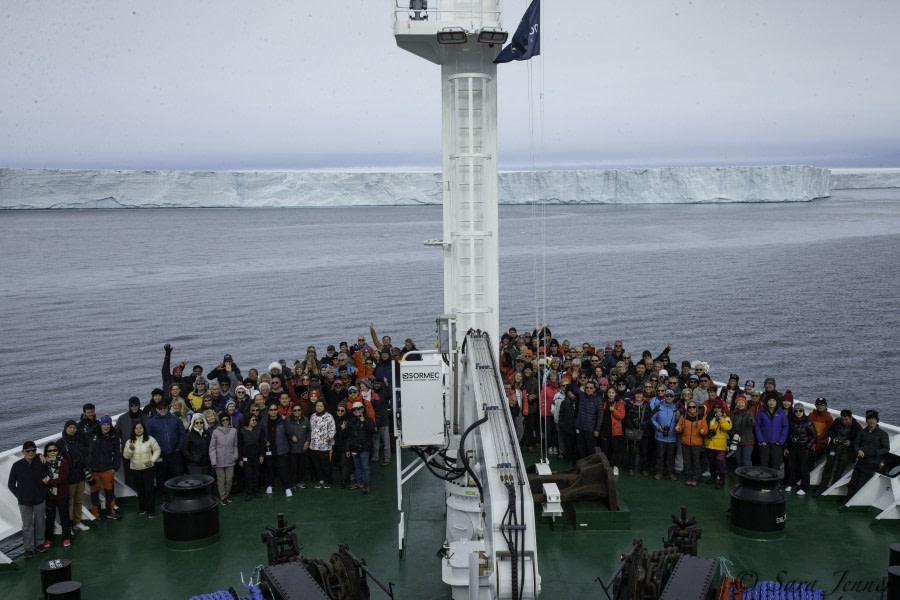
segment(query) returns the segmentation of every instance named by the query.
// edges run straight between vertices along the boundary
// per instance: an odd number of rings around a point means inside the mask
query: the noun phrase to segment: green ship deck
[[[382,581],[394,583],[396,599],[449,599],[450,591],[441,581],[441,564],[437,554],[444,539],[443,485],[424,471],[417,474],[404,492],[409,527],[405,558],[398,554],[395,468],[374,467],[372,493],[366,496],[359,491],[303,489],[287,499],[282,492],[246,503],[240,495],[233,504],[220,508],[221,536],[216,544],[198,551],[177,551],[166,548],[161,512],[154,521],[136,514],[136,498],[124,499],[122,520],[97,522],[90,532],[76,534],[72,547],[63,551],[59,541],[46,553],[26,561],[18,558],[15,570],[0,574],[0,582],[6,598],[27,599],[40,597],[39,565],[46,559],[65,557],[72,560],[73,578],[82,583],[83,598],[97,600],[112,598],[183,598],[233,587],[243,595],[240,577],[266,561],[266,549],[259,537],[266,525],[274,525],[276,512],[284,512],[288,523],[295,524],[303,555],[327,559],[344,542]],[[650,549],[660,548],[671,518],[684,504],[703,530],[699,554],[731,560],[730,572],[748,579],[814,582],[826,592],[826,598],[880,598],[889,558],[889,545],[898,541],[900,530],[895,522],[874,522],[869,512],[838,512],[836,498],[788,497],[787,523],[783,539],[761,542],[732,534],[726,512],[734,476],[723,491],[704,484],[692,489],[680,483],[624,474],[617,478],[620,499],[627,513],[611,516],[590,505],[581,505],[578,531],[558,519],[554,527],[545,518],[539,521],[539,562],[543,598],[605,598],[597,577],[608,580],[637,537]],[[371,585],[373,599],[386,597],[376,586]]]

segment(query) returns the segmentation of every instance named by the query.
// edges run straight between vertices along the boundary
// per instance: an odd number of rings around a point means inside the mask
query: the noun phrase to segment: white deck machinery
[[[397,446],[414,450],[420,458],[405,467],[397,457],[400,552],[404,551],[406,526],[403,508],[403,484],[424,467],[445,481],[446,513],[446,537],[441,576],[456,600],[533,599],[540,595],[533,499],[507,404],[491,340],[499,339],[498,211],[496,66],[493,61],[507,37],[500,23],[501,0],[393,0],[395,40],[400,47],[441,66],[443,153],[443,239],[428,241],[425,245],[442,248],[444,256],[444,313],[438,320],[438,349],[418,353],[421,360],[403,360],[400,369],[401,398],[395,398]]]

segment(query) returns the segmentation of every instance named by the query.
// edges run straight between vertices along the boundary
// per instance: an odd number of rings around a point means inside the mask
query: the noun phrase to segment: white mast
[[[442,246],[444,254],[444,313],[456,315],[458,344],[471,327],[488,333],[492,340],[499,341],[499,301],[497,123],[496,66],[493,62],[507,36],[500,29],[501,0],[445,0],[429,4],[426,0],[411,0],[408,8],[395,5],[394,33],[398,46],[441,66],[443,165],[443,240],[428,243]]]

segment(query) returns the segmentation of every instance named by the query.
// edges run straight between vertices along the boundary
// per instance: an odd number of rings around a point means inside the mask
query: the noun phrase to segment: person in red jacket
[[[815,401],[815,409],[808,416],[809,421],[812,423],[816,432],[816,441],[814,445],[814,452],[811,463],[813,466],[823,456],[828,448],[829,440],[829,431],[835,420],[828,410],[828,403],[826,398],[822,397],[818,397]]]

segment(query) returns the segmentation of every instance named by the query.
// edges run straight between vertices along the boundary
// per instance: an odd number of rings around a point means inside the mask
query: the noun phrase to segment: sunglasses
[[[29,448],[22,451],[25,453],[34,453],[36,452],[36,448]]]

